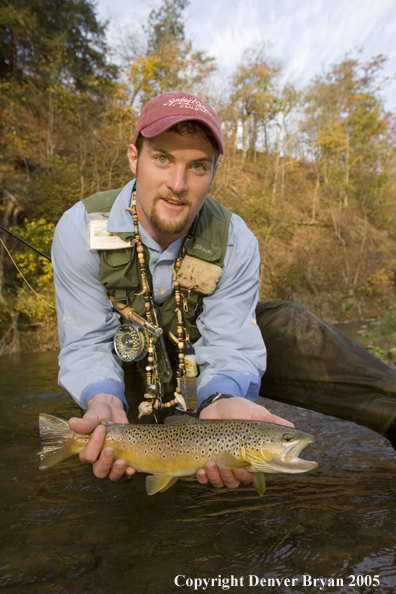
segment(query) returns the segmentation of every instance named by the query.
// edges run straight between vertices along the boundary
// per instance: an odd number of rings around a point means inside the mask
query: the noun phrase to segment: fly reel
[[[116,354],[122,362],[140,361],[147,353],[149,341],[147,330],[132,322],[132,324],[121,325],[118,329],[114,337],[114,347]]]

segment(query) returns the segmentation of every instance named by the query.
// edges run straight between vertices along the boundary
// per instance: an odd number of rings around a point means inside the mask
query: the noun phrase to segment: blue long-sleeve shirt
[[[86,224],[87,214],[83,203],[79,202],[64,214],[56,227],[52,250],[60,347],[59,366],[59,382],[82,408],[86,408],[89,399],[99,393],[110,393],[121,399],[127,409],[122,367],[113,350],[113,337],[120,323],[118,315],[113,311],[106,290],[99,280],[99,256],[96,250],[86,249]],[[257,240],[240,217],[233,214],[230,221],[228,243],[222,273],[215,291],[203,299],[203,311],[196,321],[202,337],[193,345],[200,371],[197,383],[198,403],[214,392],[219,391],[255,400],[258,396],[260,381],[266,366],[266,349],[259,329],[256,323],[255,310],[258,296],[259,256]],[[177,239],[164,252],[140,224],[139,233],[150,254],[149,266],[153,281],[154,302],[163,304],[174,290],[172,268],[181,248],[184,238]],[[110,212],[107,230],[116,233],[134,231],[132,218],[125,208],[131,205],[131,194],[134,182],[130,181],[120,192]]]

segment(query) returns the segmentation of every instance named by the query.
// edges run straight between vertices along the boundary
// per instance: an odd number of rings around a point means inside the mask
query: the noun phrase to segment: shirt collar
[[[132,194],[135,187],[135,179],[126,184],[118,195],[111,209],[108,221],[107,230],[113,233],[121,233],[130,232],[134,233],[134,226],[131,212],[125,209],[132,206]]]

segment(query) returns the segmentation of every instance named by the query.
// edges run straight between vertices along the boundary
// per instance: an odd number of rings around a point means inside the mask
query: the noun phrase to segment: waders
[[[267,369],[261,383],[260,396],[333,416],[365,426],[389,438],[393,446],[392,435],[394,428],[389,428],[396,416],[396,372],[331,325],[322,320],[297,303],[282,301],[274,301],[265,303],[259,303],[256,310],[258,323],[267,347]]]

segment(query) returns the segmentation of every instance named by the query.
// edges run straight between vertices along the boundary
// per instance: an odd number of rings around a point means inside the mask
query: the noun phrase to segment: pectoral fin
[[[148,495],[152,495],[160,491],[163,492],[173,485],[179,479],[172,476],[173,475],[163,474],[157,474],[155,475],[150,475],[146,477],[146,490]]]
[[[253,484],[258,493],[261,498],[265,492],[266,486],[265,481],[265,477],[264,473],[260,472],[258,473],[254,473],[254,477]]]
[[[261,453],[258,455],[254,452],[246,452],[246,458],[251,466],[252,466],[259,472],[274,472],[274,471],[271,465],[270,460],[266,459],[265,454]]]
[[[238,459],[234,456],[226,451],[222,451],[217,458],[216,461],[217,466],[222,469],[233,469],[245,467],[249,465],[248,463]]]

